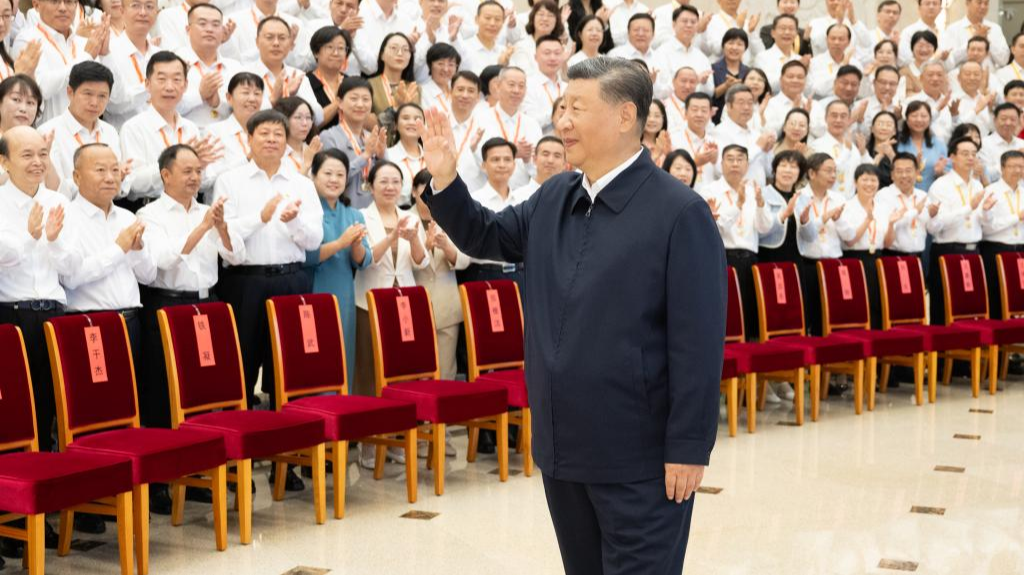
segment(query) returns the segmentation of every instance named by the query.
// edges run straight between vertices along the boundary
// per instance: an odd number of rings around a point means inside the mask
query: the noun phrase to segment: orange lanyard
[[[1012,200],[1009,192],[1005,193],[1006,198],[1009,205],[1014,214],[1015,215],[1019,215],[1021,210],[1021,204],[1020,193],[1019,189],[1014,190],[1014,195],[1016,199],[1016,203]]]
[[[962,206],[967,206],[967,199],[964,194],[960,186],[955,184],[955,188],[961,200],[962,204]],[[968,192],[970,191],[968,188]]]
[[[689,128],[684,129],[684,134],[687,140],[690,149],[694,157],[700,154],[704,147],[704,143],[702,142],[699,148],[695,149],[689,134]],[[703,165],[698,166],[697,173],[698,179],[702,173]]]
[[[63,51],[43,28],[41,24],[37,24],[37,29],[41,32],[44,37],[59,54],[64,64],[67,65],[68,61]],[[70,41],[72,56],[73,59],[77,58],[77,50],[73,36]]]
[[[362,149],[357,142],[356,138],[347,126],[343,119],[339,124],[341,128],[346,135],[353,150],[357,156],[362,155],[363,152]]]
[[[442,90],[439,98],[437,100],[438,104],[442,107],[446,115],[450,114],[450,110],[449,106],[445,103],[445,99],[450,101],[450,95],[445,94]]]
[[[159,128],[159,133],[166,147],[170,147],[171,144],[166,135],[163,128]],[[177,143],[180,144],[182,140],[182,127],[179,126],[177,129]]]
[[[677,112],[685,123],[686,116],[685,118],[685,112],[683,107],[681,107],[675,95],[673,93],[669,99],[673,105]]]
[[[824,220],[824,216],[827,212],[829,199],[828,200],[827,196],[824,202],[820,214],[814,200],[812,196],[811,202],[811,206],[814,213],[815,217]]]
[[[505,140],[514,143],[519,142],[519,134],[522,115],[520,114],[517,116],[515,133],[514,139],[509,139],[507,132],[497,109],[495,109],[494,114],[500,129]]]
[[[904,210],[908,210],[903,194],[901,193],[897,196],[901,204],[901,206]],[[916,230],[917,224],[917,218],[915,217],[911,223],[911,228]],[[913,206],[913,201],[912,204]]]
[[[873,251],[876,247],[875,244],[877,236],[877,222],[873,219],[868,226],[869,242],[869,249]]]
[[[196,61],[193,65],[202,77],[203,73],[203,69],[202,65],[200,61]],[[215,66],[211,66],[211,68],[216,68],[217,73],[223,71],[223,64],[218,62]],[[137,72],[139,67],[136,67]]]
[[[75,133],[73,137],[76,141],[80,147],[85,145],[85,144],[79,134]],[[93,135],[94,142],[99,144],[100,140],[100,132],[98,129]]]
[[[324,89],[323,90],[329,101],[329,102],[334,103],[335,101],[335,94],[332,92],[336,92],[333,87],[329,86],[318,69],[314,71],[314,75],[321,83]]]
[[[549,101],[549,104],[553,106],[555,99],[561,96],[561,85],[556,83],[557,86],[556,97],[553,99],[546,83],[543,86],[544,90]]]
[[[248,147],[245,143],[242,137],[242,130],[235,133],[236,139],[242,149],[242,150],[246,157],[248,157],[250,153]]]
[[[130,57],[134,70],[137,76],[137,78],[140,83],[144,83],[145,79],[139,65],[134,53]]]
[[[296,169],[296,170],[301,172],[302,164],[294,159],[294,150],[292,153],[288,155],[289,160],[292,162]]]
[[[383,75],[381,75],[382,84],[384,89],[385,96],[387,100],[389,107],[395,108],[395,100],[393,96],[391,85]]]
[[[417,171],[413,171],[413,170],[408,157],[403,159],[403,162],[412,178],[414,178],[424,167],[424,162],[422,154],[417,160],[419,164],[419,168]]]
[[[6,73],[0,74],[0,79],[5,79],[13,75],[14,72],[10,66],[4,60],[0,59],[0,62],[2,62]]]
[[[471,118],[470,122],[462,141],[459,146],[458,151],[458,157],[461,157],[465,147],[472,134],[475,122],[475,119]]]
[[[1024,76],[1023,78],[1021,74],[1020,67],[1015,63],[1017,62],[1013,61],[1010,64],[1018,80],[1024,80]]]

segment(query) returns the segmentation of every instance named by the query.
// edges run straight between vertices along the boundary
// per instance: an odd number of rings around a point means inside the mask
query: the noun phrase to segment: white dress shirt
[[[53,133],[54,137],[50,150],[51,161],[61,181],[59,191],[69,199],[73,198],[77,193],[78,189],[73,179],[74,164],[73,159],[75,153],[82,145],[99,142],[108,145],[118,158],[122,156],[119,135],[115,128],[102,120],[97,120],[94,130],[90,132],[77,121],[68,109],[61,114],[40,126],[37,130],[44,135]],[[122,186],[122,192],[126,194],[132,180],[130,174]]]
[[[917,31],[928,30],[935,34],[939,42],[939,46],[942,46],[944,32],[932,28],[926,24],[920,19],[900,30],[899,46],[898,51],[899,64],[904,65],[913,62],[914,58],[910,43],[913,36]],[[966,40],[963,45],[966,47]]]
[[[40,186],[32,198],[9,181],[0,187],[0,302],[14,302],[30,300],[55,300],[66,304],[67,300],[65,292],[59,281],[58,275],[69,271],[71,262],[66,239],[67,226],[53,243],[48,241],[45,230],[37,240],[29,234],[27,226],[30,212],[36,202],[44,209],[43,219],[44,227],[50,209],[67,203],[67,199],[58,193]]]
[[[819,100],[834,94],[834,88],[838,71],[843,66],[842,61],[836,61],[828,51],[812,57],[807,76],[807,84],[810,88],[810,93],[815,99]],[[856,57],[851,57],[849,64],[862,70],[862,67]]]
[[[541,128],[543,133],[549,133],[552,129],[552,122],[551,118],[554,102],[563,94],[567,84],[557,77],[553,80],[547,76],[537,73],[528,77],[526,94],[522,106],[522,111],[535,120]]]
[[[127,198],[134,200],[141,198],[156,198],[161,194],[163,186],[157,162],[160,154],[169,146],[180,143],[185,143],[200,136],[198,128],[190,121],[176,114],[176,127],[171,127],[153,107],[149,106],[143,112],[127,121],[121,130],[121,158],[132,160],[131,173],[131,187]]]
[[[822,200],[816,199],[810,187],[804,187],[799,193],[799,198],[795,207],[794,214],[797,219],[797,238],[798,250],[802,256],[813,259],[836,258],[842,257],[841,241],[837,231],[836,222],[830,219],[825,221],[826,216],[834,209],[846,202],[845,198],[829,191]],[[809,203],[811,207],[808,220],[806,224],[801,223],[801,215]]]
[[[446,114],[450,114],[451,106],[450,95],[446,95],[444,91],[428,76],[424,81],[418,82],[421,106],[425,110],[436,108],[440,110]]]
[[[207,293],[218,281],[218,255],[231,265],[241,264],[245,252],[245,243],[239,234],[229,226],[228,233],[232,245],[230,250],[225,247],[216,228],[209,230],[188,255],[181,252],[194,229],[201,223],[210,208],[194,199],[187,210],[180,202],[165,193],[157,200],[139,210],[137,216],[146,223],[144,239],[153,257],[157,270],[155,278],[146,284],[155,288],[178,291]]]
[[[1002,91],[1003,87],[1010,82],[1016,80],[1024,81],[1024,67],[1020,66],[1016,61],[1011,61],[1008,65],[997,68],[996,74],[994,79],[990,80],[990,84],[992,84],[992,80],[996,81],[998,85],[998,89],[997,94],[999,103],[1005,101]],[[994,89],[994,86],[990,86],[990,89]]]
[[[949,62],[954,66],[958,66],[966,61],[968,41],[973,37],[978,35],[974,29],[974,25],[965,17],[948,25],[943,32],[939,44],[939,51],[950,50]],[[987,38],[989,42],[989,61],[995,65],[1001,65],[1010,59],[1010,51],[1006,38],[1000,25],[989,20],[983,20],[982,25],[988,27]]]
[[[852,198],[856,192],[855,188],[854,175],[857,167],[863,163],[870,163],[872,159],[866,154],[861,154],[860,150],[854,145],[847,147],[833,136],[826,132],[822,137],[812,140],[809,147],[812,152],[822,152],[830,155],[837,165],[837,179],[831,191],[837,193],[845,199]]]
[[[760,69],[765,72],[769,80],[773,93],[778,94],[780,89],[779,81],[781,77],[782,67],[789,62],[795,60],[800,60],[801,56],[792,50],[788,57],[783,53],[778,44],[774,45],[757,56],[755,63],[755,67]]]
[[[147,65],[151,56],[162,49],[151,42],[147,42],[146,52],[140,51],[125,33],[120,38],[110,40],[110,53],[106,59],[113,65],[115,82],[104,117],[106,121],[119,130],[128,120],[147,108],[150,98],[145,83],[145,76]]]
[[[733,143],[746,147],[748,153],[749,165],[747,177],[754,180],[764,187],[766,181],[766,176],[770,171],[770,165],[771,155],[763,150],[757,143],[762,134],[753,128],[753,120],[747,123],[747,127],[743,128],[733,121],[728,112],[728,107],[726,112],[722,114],[720,123],[716,128],[712,138],[717,144],[720,152]],[[715,166],[715,179],[722,173],[720,165],[721,156]]]
[[[725,249],[740,249],[758,253],[759,236],[771,232],[774,220],[766,201],[761,207],[757,206],[755,187],[753,183],[748,182],[744,191],[745,197],[742,205],[739,204],[739,196],[730,186],[723,177],[705,186],[702,192],[705,199],[716,201],[718,214],[717,223]]]
[[[951,169],[948,173],[934,181],[929,190],[929,204],[939,203],[939,211],[928,223],[927,230],[933,235],[935,243],[956,243],[973,244],[981,240],[983,233],[980,222],[982,217],[984,201],[978,204],[977,208],[971,209],[971,197],[984,190],[981,183],[975,179],[965,182],[961,176]]]
[[[994,183],[1001,178],[1001,164],[1000,160],[1003,153],[1012,150],[1024,151],[1024,140],[1014,135],[1009,142],[1005,141],[997,132],[993,132],[982,139],[982,147],[978,154],[978,158],[982,163],[989,181]]]
[[[458,172],[469,190],[474,190],[483,186],[486,182],[486,175],[483,174],[476,157],[475,151],[470,147],[470,143],[479,127],[477,123],[476,114],[472,112],[466,120],[460,123],[455,118],[454,114],[448,115],[458,153]],[[486,108],[486,104],[481,104],[477,109]],[[482,138],[478,148],[483,143]]]
[[[206,167],[203,176],[211,182],[215,182],[220,175],[248,163],[248,157],[250,153],[248,135],[247,131],[240,125],[236,117],[232,114],[225,119],[209,126],[207,133],[219,139],[223,149],[223,157]]]
[[[260,57],[257,45],[257,30],[259,22],[271,15],[262,13],[254,3],[231,14],[227,17],[236,23],[236,28],[230,39],[223,45],[221,50],[224,55],[237,61],[243,63],[259,61]],[[291,26],[297,26],[299,31],[292,50],[285,59],[285,63],[292,66],[301,65],[304,61],[301,54],[309,51],[309,34],[300,19],[279,11],[274,15],[283,19]],[[358,50],[361,44],[353,42],[353,49]],[[360,42],[366,39],[361,37],[365,27],[360,32]]]
[[[986,106],[979,112],[976,111],[978,98],[982,96],[980,90],[975,96],[971,96],[959,89],[953,91],[951,101],[959,100],[958,117],[957,124],[970,123],[975,124],[978,128],[983,139],[991,133],[993,129],[993,121],[990,109]]]
[[[875,201],[871,214],[874,220],[858,240],[854,241],[857,231],[869,215],[860,200],[855,196],[846,201],[844,209],[836,223],[836,230],[842,242],[842,250],[875,252],[885,248],[885,237],[887,232],[892,208],[889,203]]]
[[[705,32],[701,35],[703,42],[703,53],[713,62],[722,58],[722,38],[729,29],[739,28],[737,21],[722,10],[718,10],[711,18]],[[744,62],[749,65],[753,64],[759,54],[765,50],[760,34],[756,32],[748,34],[749,46],[744,57]]]
[[[397,244],[397,255],[393,255],[391,246],[387,248],[379,260],[371,262],[369,266],[356,271],[355,280],[355,297],[357,307],[364,310],[368,308],[366,295],[369,290],[383,288],[391,288],[397,285],[403,287],[416,285],[414,270],[423,270],[431,265],[432,259],[426,249],[424,256],[420,262],[413,261],[410,241],[398,237]],[[372,246],[386,239],[387,233],[376,203],[372,203],[361,211],[365,220],[368,242]],[[397,223],[407,216],[415,224],[421,243],[425,243],[425,232],[415,211],[397,210]]]
[[[813,54],[820,54],[828,52],[827,30],[834,24],[845,24],[851,32],[851,48],[858,45],[870,41],[865,39],[871,34],[862,21],[858,21],[856,25],[851,24],[850,20],[845,15],[841,22],[839,20],[828,15],[811,19],[808,25],[811,32],[811,43]]]
[[[775,134],[780,132],[784,124],[786,117],[791,110],[798,107],[802,108],[804,104],[804,99],[798,95],[796,101],[790,100],[784,93],[778,93],[770,98],[764,113],[765,129]]]
[[[291,87],[296,81],[301,83],[295,95],[306,101],[312,109],[314,118],[314,126],[320,125],[323,120],[323,109],[316,98],[308,79],[305,73],[286,64],[283,68],[282,73]],[[270,96],[273,87],[277,80],[277,76],[269,70],[261,60],[257,59],[247,66],[242,67],[247,71],[253,73],[262,78],[264,82],[263,103],[262,109],[271,109]]]
[[[492,108],[484,106],[478,107],[475,113],[477,127],[484,130],[475,154],[479,165],[482,161],[481,152],[484,144],[491,138],[500,137],[514,143],[524,139],[534,145],[543,135],[540,125],[531,117],[522,112],[522,108],[513,115],[507,114],[499,104]],[[532,162],[526,163],[521,159],[516,159],[516,168],[509,186],[514,188],[527,183],[534,169]]]
[[[209,66],[202,62],[188,44],[178,50],[178,55],[182,57],[188,65],[188,86],[177,108],[180,114],[204,130],[211,125],[228,117],[231,113],[231,108],[227,101],[227,88],[232,77],[242,69],[240,63],[234,60],[222,57],[218,54],[217,60]],[[223,82],[219,90],[219,105],[215,108],[205,103],[199,91],[203,76],[218,72],[220,73]],[[273,87],[265,86],[263,91],[268,92]]]
[[[215,183],[213,201],[226,195],[225,218],[230,228],[245,241],[245,254],[241,265],[278,265],[305,261],[307,251],[318,249],[323,239],[323,211],[317,193],[310,179],[284,167],[284,158],[282,165],[271,178],[253,162],[251,162],[222,174]],[[284,196],[269,221],[264,224],[261,214],[265,204],[278,194]],[[287,205],[296,200],[302,201],[298,216],[286,223],[280,220],[281,213]]]
[[[927,192],[915,188],[909,197],[893,184],[878,191],[875,199],[876,203],[887,203],[891,210],[899,210],[905,208],[904,216],[895,223],[895,240],[888,249],[904,253],[921,253],[925,249],[927,234],[927,224],[930,218],[926,203],[921,211],[917,211],[917,205],[923,200],[927,200]]]
[[[421,146],[416,156],[411,156],[400,142],[396,142],[396,144],[385,150],[385,158],[399,166],[402,176],[402,187],[398,205],[410,205],[412,197],[412,182],[415,176],[422,170],[426,168],[426,164],[423,155],[422,147]]]
[[[471,197],[475,200],[482,206],[496,213],[501,211],[508,207],[518,204],[512,192],[513,190],[510,185],[507,196],[503,198],[488,181],[484,186],[471,192]],[[505,264],[504,262],[471,258],[472,264],[499,265]]]
[[[496,40],[492,48],[487,48],[480,40],[478,36],[473,36],[463,41],[464,50],[462,63],[459,69],[471,71],[478,75],[488,66],[498,64],[498,61],[505,49],[506,44]]]
[[[528,183],[511,191],[510,198],[513,204],[519,204],[528,200],[542,185],[535,180],[532,177]]]
[[[686,150],[695,161],[697,154],[703,151],[706,143],[715,141],[711,136],[715,128],[709,124],[705,129],[703,138],[691,130],[685,123],[677,133],[670,130],[670,136],[673,148]],[[716,180],[716,165],[718,158],[698,167],[694,185],[694,190],[704,195],[703,187]]]
[[[626,43],[619,45],[608,53],[608,57],[616,57],[629,60],[643,60],[651,71],[659,69],[659,80],[662,74],[668,74],[668,71],[660,69],[660,62],[652,46],[646,52],[642,52],[630,43]]]
[[[186,2],[182,2],[176,6],[169,6],[160,10],[155,25],[155,36],[160,38],[160,45],[163,50],[177,51],[178,49],[190,45],[186,28],[188,24],[188,13],[191,7]]]
[[[1024,223],[1021,219],[1021,214],[1024,209],[1024,191],[1019,181],[1015,187],[1011,187],[1005,180],[1000,179],[986,188],[986,196],[995,196],[997,203],[988,211],[983,213],[981,221],[984,241],[1013,245],[1024,244]]]
[[[115,241],[121,231],[136,222],[136,215],[112,204],[107,214],[80,195],[68,205],[63,233],[69,250],[72,254],[72,263],[70,271],[59,276],[67,292],[68,309],[74,311],[116,310],[141,307],[138,283],[151,283],[155,277],[157,270],[149,244],[143,241],[143,249],[125,252]]]
[[[642,2],[638,0],[622,0],[615,2],[609,2],[606,6],[609,11],[609,26],[613,42],[617,46],[622,46],[628,43],[628,23],[631,17],[637,14],[644,13],[650,13],[650,9]]]
[[[367,0],[360,3],[359,15],[363,20],[363,26],[358,32],[357,36],[358,41],[353,42],[353,51],[364,74],[370,76],[377,72],[377,59],[380,46],[385,36],[394,32],[400,32],[409,35],[413,29],[414,20],[406,17],[397,9],[393,10],[390,16],[385,15],[377,0]]]
[[[687,67],[691,68],[697,73],[698,77],[703,73],[711,71],[711,63],[707,56],[700,50],[700,46],[696,37],[687,48],[678,38],[673,37],[656,49],[656,68],[660,70],[658,82],[669,89],[676,74],[681,68]],[[703,84],[699,84],[696,90],[713,96],[714,86],[713,75],[709,74],[707,79]]]

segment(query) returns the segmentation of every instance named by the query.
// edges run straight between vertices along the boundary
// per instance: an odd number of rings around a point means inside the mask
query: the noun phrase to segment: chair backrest
[[[171,423],[175,428],[191,414],[219,409],[246,410],[246,396],[243,368],[233,312],[229,304],[221,302],[166,307],[159,310],[158,315],[166,365],[171,404]]]
[[[998,279],[1000,288],[1002,317],[1004,319],[1024,317],[1024,252],[1005,252],[997,254]]]
[[[59,429],[59,444],[62,449],[72,442],[76,435],[106,429],[139,426],[138,405],[133,360],[125,321],[119,314],[112,312],[89,313],[52,318],[45,325],[46,336],[54,382]]]
[[[524,364],[524,328],[520,293],[517,284],[509,279],[479,282],[466,282],[459,287],[466,334],[469,377],[472,382],[482,372],[499,369],[522,368]]]
[[[0,328],[0,363],[7,368],[0,375],[0,452],[21,449],[34,451],[38,449],[36,430],[34,401],[25,345],[19,327],[9,324],[2,324]]]
[[[823,332],[826,336],[835,330],[850,329],[870,329],[869,303],[867,296],[866,280],[862,261],[855,259],[826,259],[817,261],[817,269],[822,306]]]
[[[273,297],[266,301],[274,364],[277,409],[296,397],[332,392],[339,394],[347,394],[346,359],[340,313],[336,297],[332,294],[308,294],[302,295]]]
[[[753,267],[755,287],[760,319],[760,340],[765,341],[775,336],[792,335],[805,335],[805,324],[800,279],[795,263],[791,262],[756,263]]]
[[[728,303],[727,307],[726,342],[741,342],[745,341],[745,319],[743,314],[742,297],[740,292],[738,278],[735,269],[731,266],[727,266]]]
[[[924,277],[920,259],[916,256],[888,256],[876,259],[876,264],[881,295],[882,321],[884,330],[896,325],[911,324],[926,324],[926,313]]]
[[[409,287],[369,290],[367,297],[373,343],[376,385],[378,396],[383,387],[394,381],[405,381],[421,379],[440,379],[432,306],[426,289],[420,286]]]
[[[987,287],[983,262],[980,254],[948,254],[940,256],[940,264],[945,302],[945,324],[951,324],[954,320],[985,318],[989,316]]]

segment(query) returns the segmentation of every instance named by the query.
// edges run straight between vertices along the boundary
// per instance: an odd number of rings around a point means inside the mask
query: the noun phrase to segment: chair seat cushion
[[[475,382],[485,382],[499,385],[505,387],[508,393],[508,405],[518,408],[529,408],[528,393],[525,378],[525,372],[522,370],[500,370],[480,375]]]
[[[80,452],[56,453],[19,452],[0,455],[0,509],[19,514],[33,514],[53,512],[100,498],[132,491],[132,467],[129,459],[113,456]]]
[[[853,329],[832,333],[838,336],[862,342],[865,356],[877,358],[888,356],[906,356],[925,352],[924,337],[920,334],[907,331]]]
[[[228,460],[236,460],[266,457],[307,448],[325,442],[323,418],[312,414],[296,412],[244,411],[235,410],[208,413],[190,417],[182,424],[181,429],[200,430],[223,435]]]
[[[989,319],[979,319],[977,320],[963,320],[954,322],[953,327],[960,326],[980,330],[982,346],[1000,345],[1024,343],[1024,320],[1020,319],[997,320]]]
[[[862,344],[855,340],[846,339],[838,336],[817,337],[799,336],[787,336],[771,339],[772,342],[784,344],[801,349],[804,354],[804,365],[821,365],[862,360],[866,357]]]
[[[752,342],[725,343],[725,351],[736,359],[736,369],[738,374],[754,374],[797,369],[806,366],[803,349],[798,348],[772,342],[758,343]]]
[[[323,419],[325,438],[334,441],[352,440],[377,435],[404,431],[417,427],[416,408],[412,403],[367,396],[355,396],[328,395],[324,396],[310,396],[291,401],[284,405],[286,413],[290,411],[315,415]]]
[[[196,430],[172,430],[156,428],[124,428],[78,437],[68,447],[68,451],[73,453],[77,451],[113,455],[129,459],[132,464],[132,484],[145,484],[157,482],[165,482],[220,466],[226,462],[224,439],[219,434]]]
[[[737,377],[737,363],[736,358],[726,351],[725,355],[723,358],[723,364],[721,377],[722,381]]]
[[[909,331],[920,334],[924,337],[925,350],[929,352],[938,352],[952,350],[962,350],[976,348],[981,344],[981,333],[979,329],[961,326],[925,325],[910,324],[892,327],[892,331]]]
[[[508,394],[505,387],[497,383],[436,380],[423,380],[390,384],[382,390],[382,397],[403,401],[411,402],[416,405],[417,419],[437,423],[457,422],[482,417],[495,415],[508,411]]]

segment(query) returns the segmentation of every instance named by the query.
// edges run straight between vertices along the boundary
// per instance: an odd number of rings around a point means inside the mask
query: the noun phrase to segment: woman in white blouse
[[[375,379],[372,341],[366,293],[371,289],[412,286],[417,284],[412,270],[430,267],[431,259],[425,247],[425,234],[416,214],[399,208],[398,203],[403,183],[402,170],[392,162],[382,159],[371,168],[367,180],[374,201],[362,210],[372,254],[372,262],[368,267],[357,271],[355,278],[355,292],[357,311],[356,374],[353,392],[360,395],[375,395]],[[364,446],[359,463],[372,469],[374,452],[372,446]],[[389,458],[398,461],[402,458],[389,450]]]
[[[537,40],[546,36],[555,36],[562,39],[565,35],[565,28],[560,18],[558,5],[551,0],[539,0],[532,5],[525,29],[527,36],[518,41],[514,46],[514,52],[510,58],[509,65],[521,68],[529,75],[537,72],[537,66],[535,58]]]
[[[842,251],[836,227],[836,223],[844,211],[845,197],[830,191],[837,178],[836,162],[827,153],[814,153],[807,160],[807,185],[801,192],[796,206],[797,222],[797,242],[803,265],[801,270],[807,332],[811,335],[821,335],[821,307],[816,267],[817,259],[842,258]]]
[[[407,207],[411,205],[411,194],[413,178],[425,167],[422,146],[416,128],[417,121],[424,121],[423,109],[413,102],[400,105],[396,111],[396,128],[397,142],[386,150],[385,158],[398,166],[401,171],[403,179],[398,206]]]
[[[599,51],[605,36],[605,22],[596,16],[591,14],[586,16],[581,21],[577,33],[580,44],[579,50],[568,59],[567,66],[570,67],[587,59],[594,58],[600,55]]]

